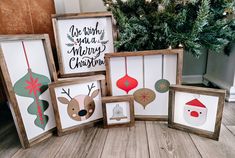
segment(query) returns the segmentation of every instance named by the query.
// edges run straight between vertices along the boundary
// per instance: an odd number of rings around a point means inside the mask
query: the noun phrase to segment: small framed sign
[[[107,12],[98,12],[96,13],[83,13],[75,14],[53,15],[52,19],[54,31],[56,41],[58,60],[59,58],[59,65],[60,75],[63,77],[78,76],[93,75],[99,73],[105,73],[105,68],[104,55],[107,53],[114,52],[114,47],[113,43],[114,39],[114,28],[113,17],[111,13]]]
[[[0,36],[0,58],[1,74],[4,81],[4,86],[17,130],[23,148],[27,148],[51,136],[56,126],[54,118],[54,114],[50,94],[48,88],[48,84],[56,80],[57,80],[57,75],[48,35],[7,35],[3,36]]]
[[[102,104],[104,120],[104,126],[105,128],[114,127],[133,126],[135,122],[134,115],[134,97],[131,95],[127,95],[125,96],[106,97],[103,97],[102,100]]]
[[[109,53],[105,55],[106,67],[107,86],[108,90],[108,95],[112,96],[127,95],[134,95],[135,118],[139,120],[167,120],[168,110],[168,92],[170,84],[180,84],[181,82],[183,51],[182,49],[167,49],[165,50],[157,50],[147,51],[131,52]]]
[[[184,131],[194,133],[206,137],[216,140],[218,140],[220,131],[222,116],[225,99],[225,90],[221,90],[208,88],[194,87],[190,86],[172,85],[170,86],[169,101],[169,117],[168,121],[169,127],[184,130]]]
[[[103,117],[102,108],[101,97],[106,95],[105,86],[105,75],[97,75],[95,76],[84,77],[76,78],[70,78],[62,79],[56,82],[49,85],[50,92],[54,107],[56,123],[57,127],[57,132],[59,136],[74,132],[82,128],[94,126],[96,123],[101,121]]]

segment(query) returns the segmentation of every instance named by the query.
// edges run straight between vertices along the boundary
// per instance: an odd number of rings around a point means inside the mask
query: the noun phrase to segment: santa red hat
[[[186,105],[199,107],[206,108],[204,104],[202,103],[197,99],[194,99],[186,103]]]

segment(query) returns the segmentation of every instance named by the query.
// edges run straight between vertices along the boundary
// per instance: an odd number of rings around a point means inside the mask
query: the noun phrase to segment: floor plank
[[[235,136],[235,126],[226,126],[234,136]]]
[[[156,122],[146,122],[146,126],[149,144],[150,157],[153,158],[166,158],[170,157],[179,158],[196,158],[201,157],[190,137],[189,134],[178,130],[171,129],[167,127],[167,123],[161,123],[154,121]]]
[[[223,118],[222,120],[223,124],[228,125],[235,125],[235,103],[227,103],[226,101],[223,113]]]
[[[146,129],[145,122],[141,121],[136,121],[135,124],[135,126],[130,128],[128,143],[127,142],[126,158],[149,158],[148,140],[147,139]]]
[[[204,158],[234,158],[235,156],[235,138],[229,130],[223,125],[221,127],[221,131],[219,141],[217,141],[209,139],[194,135],[195,134],[190,134],[191,137],[203,157]]]
[[[61,137],[53,137],[48,140],[45,141],[35,145],[32,147],[28,149],[21,149],[17,152],[16,153],[12,158],[44,158],[45,157],[49,158],[53,158],[58,152],[61,147],[64,143],[68,137],[69,136],[65,136]]]
[[[94,138],[97,131],[97,127],[92,127],[94,128],[90,128],[79,131],[68,135],[69,136],[65,143],[62,146],[58,152],[55,157],[58,158],[85,158],[90,149],[91,145],[92,147],[92,142]]]
[[[0,131],[0,157],[3,158],[9,158],[13,156],[21,147],[20,143],[15,127],[13,123],[10,123],[6,125],[4,129],[3,127]]]
[[[101,157],[102,158],[125,158],[125,154],[127,149],[128,151],[127,147],[129,131],[130,129],[127,127],[123,127],[125,128],[110,128],[107,136],[103,151]]]
[[[101,156],[105,142],[107,137],[108,131],[108,129],[106,129],[98,128],[95,136],[92,142],[88,152],[86,158],[97,158],[101,157]]]

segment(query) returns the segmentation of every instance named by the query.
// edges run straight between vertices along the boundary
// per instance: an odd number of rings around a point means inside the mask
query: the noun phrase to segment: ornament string
[[[145,88],[145,60],[144,56],[142,56],[143,62],[143,88]]]
[[[125,57],[125,73],[127,76],[127,57]]]
[[[162,53],[162,80],[164,76],[164,55]]]
[[[44,119],[43,119],[41,107],[39,101],[39,97],[37,91],[40,93],[41,91],[42,90],[38,89],[32,94],[34,94],[35,100],[37,107],[37,111],[38,115],[40,118],[40,123],[43,124],[44,124]],[[25,46],[24,42],[22,40],[22,45],[24,53],[24,54],[26,61],[28,69],[28,71],[30,75],[30,80],[32,81],[37,80],[35,81],[39,80],[36,78],[35,80],[34,78],[32,74],[32,73],[29,62]],[[41,83],[38,84],[41,85]]]
[[[23,41],[22,40],[22,45],[25,57],[28,69],[30,69],[30,67],[27,55],[25,46]]]

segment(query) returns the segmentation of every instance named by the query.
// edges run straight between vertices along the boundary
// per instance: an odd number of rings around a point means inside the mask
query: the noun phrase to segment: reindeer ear
[[[63,97],[59,97],[57,98],[59,101],[60,102],[63,104],[69,104],[69,100],[67,98]]]
[[[92,92],[94,93],[91,94],[91,98],[95,98],[99,93],[99,89],[96,90]]]

